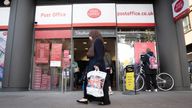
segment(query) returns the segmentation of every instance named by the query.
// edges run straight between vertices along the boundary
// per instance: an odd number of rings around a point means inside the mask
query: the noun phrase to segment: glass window
[[[118,60],[119,60],[125,65],[132,65],[138,62],[137,60],[136,53],[142,53],[142,50],[144,53],[147,48],[151,48],[152,50],[156,52],[156,48],[155,35],[154,31],[127,31],[125,32],[118,32]],[[138,47],[136,46],[140,44],[142,44]],[[126,51],[128,52],[125,52]]]
[[[0,31],[0,88],[2,88],[2,83],[4,71],[4,66],[5,56],[5,52],[7,37],[7,31]]]
[[[191,25],[189,20],[189,16],[186,16],[183,20],[183,28],[185,33],[189,31],[190,29],[191,31]]]
[[[63,90],[64,86],[64,83],[68,85],[64,87],[68,89],[69,89],[70,85],[70,81],[69,80],[70,75],[71,56],[70,52],[71,48],[71,37],[67,35],[68,30],[66,33],[65,30],[44,30],[40,31],[36,31],[35,37],[34,58],[34,65],[32,81],[32,89],[35,90],[49,90],[58,91]],[[62,80],[62,75],[67,79],[68,80]],[[68,83],[66,83],[62,81],[66,81]],[[64,31],[65,33],[65,34],[63,33]]]
[[[151,31],[150,29],[144,30],[136,29],[134,30],[118,31],[117,44],[117,55],[118,59],[119,75],[119,85],[120,89],[123,89],[123,81],[122,79],[125,73],[124,70],[126,67],[126,66],[130,65],[134,66],[134,72],[138,73],[138,69],[140,64],[140,56],[143,54],[145,54],[147,48],[150,48],[153,52],[157,58],[156,44],[156,40],[155,33],[153,29]]]

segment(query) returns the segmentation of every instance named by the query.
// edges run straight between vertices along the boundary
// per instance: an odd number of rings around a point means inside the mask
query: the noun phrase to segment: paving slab
[[[98,102],[92,102],[86,105],[84,104],[77,103],[76,100],[81,98],[83,96],[83,92],[81,91],[76,91],[61,93],[63,92],[41,91],[28,91],[24,92],[0,92],[0,108],[97,108],[101,107],[110,108],[192,108],[192,91],[179,91],[159,92],[141,92],[136,95],[127,95],[121,94],[123,93],[119,91],[115,91],[113,95],[110,95],[111,104],[106,106],[100,106],[99,107]]]

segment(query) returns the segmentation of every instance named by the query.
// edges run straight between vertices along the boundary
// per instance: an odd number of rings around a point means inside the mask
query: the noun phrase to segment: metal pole
[[[61,88],[62,94],[64,92],[63,87],[63,82],[64,84],[63,80],[64,76],[64,71],[62,69],[62,81]]]
[[[67,80],[66,71],[65,74],[65,93],[67,90]]]
[[[124,69],[123,76],[122,80],[123,78],[123,92],[125,92],[125,79],[126,69]]]

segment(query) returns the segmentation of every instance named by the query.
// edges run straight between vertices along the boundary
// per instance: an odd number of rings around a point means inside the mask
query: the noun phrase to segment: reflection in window
[[[137,49],[137,53],[138,52],[145,52],[145,46],[146,48],[148,47],[152,47],[149,44],[151,43],[155,45],[155,40],[156,40],[155,36],[155,32],[154,31],[150,31],[146,30],[144,31],[122,31],[118,32],[118,45],[117,43],[118,51],[118,59],[123,67],[127,66],[125,65],[130,65],[135,64],[135,52],[136,54],[135,49],[135,44],[142,43],[141,48],[139,48],[139,51]],[[155,46],[152,45],[154,50]],[[142,51],[140,51],[140,49],[142,49]]]
[[[190,29],[191,31],[191,24],[190,26],[189,16],[186,16],[183,20],[183,28],[185,33],[189,31]]]

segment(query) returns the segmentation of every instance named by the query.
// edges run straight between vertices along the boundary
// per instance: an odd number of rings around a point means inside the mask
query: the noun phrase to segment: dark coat
[[[97,38],[94,43],[94,55],[95,56],[91,57],[90,58],[87,70],[88,72],[95,69],[94,68],[93,66],[96,64],[100,66],[99,67],[101,71],[105,71],[105,67],[104,56],[105,51],[104,50],[104,45],[101,39]]]
[[[149,66],[150,62],[149,61],[149,55],[152,56],[154,56],[153,52],[148,52],[147,54],[143,55],[142,55],[141,59],[143,63],[143,67],[145,74],[157,74],[156,70],[157,71],[158,70],[154,69],[150,69]]]
[[[105,69],[104,54],[105,54],[104,45],[101,39],[97,38],[94,42],[94,56],[92,57],[90,57],[89,63],[87,68],[87,72],[94,70],[94,65],[100,66],[99,67],[100,71],[106,72]],[[94,97],[86,94],[86,88],[84,88],[84,97],[89,98],[87,99],[92,101],[95,100],[104,102],[104,104],[110,104],[109,93],[108,95],[109,79],[109,75],[107,74],[104,85],[103,89],[104,95],[103,97],[99,98]],[[85,87],[87,84],[87,80],[85,80]]]

